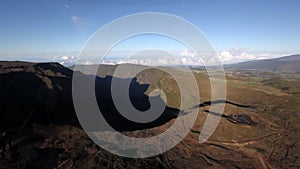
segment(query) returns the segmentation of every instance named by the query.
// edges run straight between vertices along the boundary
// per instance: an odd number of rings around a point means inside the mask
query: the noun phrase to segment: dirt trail
[[[247,143],[251,142],[258,141],[271,136],[276,135],[287,132],[290,133],[291,131],[284,129],[282,130],[280,130],[266,135],[259,137],[251,139],[241,140],[222,140],[208,139],[208,141],[217,142],[226,143],[230,144],[230,143],[234,144],[239,143],[237,144]],[[194,129],[189,130],[193,133],[201,134],[200,133],[202,132]]]
[[[208,141],[223,143],[229,145],[238,145],[236,146],[242,145],[246,145],[252,143],[254,143],[261,140],[274,135],[279,135],[283,133],[288,132],[287,130],[279,130],[281,131],[274,132],[270,134],[269,134],[259,137],[251,139],[241,140],[220,140],[208,139]]]
[[[217,143],[225,145],[236,146],[240,149],[238,150],[249,156],[254,158],[260,165],[258,168],[269,169],[273,169],[272,165],[263,157],[257,152],[256,151],[249,148],[246,148],[245,145],[257,142],[258,141],[271,136],[280,134],[288,131],[286,130],[282,130],[269,134],[259,137],[253,139],[241,140],[229,140],[231,141],[225,140],[220,140],[208,139],[208,142],[214,142],[211,144],[215,144]],[[194,133],[200,133],[199,131],[192,129],[191,131]]]
[[[239,148],[239,150],[252,157],[262,166],[258,166],[259,168],[261,167],[265,169],[274,169],[268,161],[257,152],[254,150],[249,148],[243,147],[245,146],[238,143],[237,144]]]

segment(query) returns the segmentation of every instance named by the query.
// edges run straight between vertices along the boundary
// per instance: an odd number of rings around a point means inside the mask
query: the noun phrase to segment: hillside
[[[149,98],[145,93],[149,86],[146,84],[139,84],[136,79],[129,79],[115,78],[111,76],[98,77],[94,77],[90,75],[85,75],[80,72],[75,72],[57,63],[39,63],[17,62],[0,62],[0,87],[1,95],[0,99],[1,117],[3,121],[0,130],[11,127],[17,127],[29,116],[31,112],[35,112],[30,119],[30,123],[57,124],[67,124],[80,126],[77,119],[73,105],[72,94],[72,81],[73,73],[79,74],[80,80],[86,84],[91,83],[95,83],[96,87],[95,89],[97,101],[104,104],[100,104],[99,108],[105,117],[116,130],[134,130],[157,126],[164,123],[177,116],[180,111],[167,106],[164,113],[155,121],[145,124],[140,124],[131,122],[119,114],[113,103],[111,93],[111,83],[113,79],[120,85],[120,89],[124,88],[123,84],[130,80],[130,98],[133,105],[138,109],[142,111],[146,110],[150,107]],[[158,96],[151,97],[159,102],[164,102]]]
[[[167,106],[161,116],[153,122],[147,123],[136,123],[124,118],[116,109],[113,104],[110,91],[111,80],[115,77],[121,90],[122,84],[129,80],[111,76],[116,66],[100,66],[97,77],[75,72],[56,63],[0,62],[0,126],[1,132],[11,133],[10,137],[1,137],[1,139],[11,140],[12,148],[4,152],[5,156],[1,155],[0,168],[73,168],[77,169],[86,168],[220,168],[300,168],[299,152],[300,146],[300,117],[299,110],[300,102],[299,91],[300,79],[278,79],[271,77],[267,79],[261,79],[253,74],[253,77],[243,76],[227,75],[227,100],[210,100],[210,81],[206,73],[200,70],[194,70],[194,74],[198,84],[202,102],[193,106],[200,107],[196,121],[188,135],[176,146],[167,152],[153,157],[141,159],[127,158],[114,155],[99,147],[88,137],[79,124],[73,106],[71,90],[73,73],[78,73],[85,83],[94,82],[96,86],[95,92],[101,112],[112,126],[123,134],[133,137],[149,137],[157,135],[165,131],[173,124],[175,119],[187,115],[183,113],[179,114],[180,93],[172,76],[153,67],[141,72],[131,81],[130,98],[132,103],[137,109],[144,110],[149,108],[149,98],[157,96],[149,96],[150,91],[156,88],[162,89],[167,97]],[[212,136],[205,143],[199,144],[199,134],[208,115],[222,117],[219,125]],[[224,112],[211,112],[209,108],[213,104],[217,104],[226,103]],[[115,138],[115,134],[108,131],[104,128],[102,132],[107,133],[108,138]],[[186,72],[177,69],[183,79],[187,76]],[[192,96],[195,91],[189,91]],[[135,67],[140,65],[130,65]]]
[[[244,62],[234,64],[226,65],[224,67],[229,70],[240,70],[249,69],[266,71],[277,72],[300,72],[300,56],[299,54],[297,55],[286,56],[282,57],[273,59],[257,60]]]

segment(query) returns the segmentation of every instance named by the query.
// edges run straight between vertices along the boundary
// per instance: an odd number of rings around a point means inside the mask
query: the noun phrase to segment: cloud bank
[[[71,56],[65,55],[61,56],[56,56],[52,57],[52,61],[57,62],[58,62],[63,65],[68,66],[74,65],[76,61],[76,58],[74,56],[70,55]]]
[[[285,54],[273,52],[262,52],[264,53],[258,52],[249,52],[244,48],[232,48],[228,49],[225,49],[220,52],[219,53],[220,60],[224,63],[223,64],[231,63],[244,62],[244,61],[257,60],[268,59],[277,57],[282,56],[286,55]]]

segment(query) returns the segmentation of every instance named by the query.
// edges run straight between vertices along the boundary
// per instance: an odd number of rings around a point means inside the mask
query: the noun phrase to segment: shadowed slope
[[[138,123],[132,122],[121,115],[116,109],[112,100],[110,87],[113,77],[109,76],[104,78],[96,77],[73,71],[57,63],[39,63],[17,62],[0,62],[0,102],[0,114],[2,122],[0,128],[3,129],[20,126],[26,119],[33,110],[35,112],[28,124],[34,123],[51,124],[68,124],[80,126],[75,113],[72,100],[72,77],[73,73],[78,73],[85,83],[96,83],[96,96],[100,110],[105,118],[110,124],[114,128],[121,131],[135,130],[140,129],[149,128],[161,125],[178,116],[179,110],[174,108],[166,107],[164,111],[160,117],[154,121],[149,123]],[[134,107],[141,111],[150,109],[149,97],[144,93],[150,85],[136,83],[136,78],[132,79],[122,79],[118,78],[117,80],[121,87],[122,82],[130,81],[130,100]],[[160,102],[165,103],[159,96],[153,98]],[[94,121],[91,118],[91,123]]]

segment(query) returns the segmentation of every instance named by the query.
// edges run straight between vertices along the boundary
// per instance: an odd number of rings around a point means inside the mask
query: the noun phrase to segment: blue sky
[[[14,60],[51,61],[55,56],[70,55],[76,56],[85,43],[92,34],[100,28],[113,20],[123,16],[139,12],[161,12],[168,13],[179,16],[189,21],[194,24],[206,35],[217,51],[230,58],[240,57],[243,52],[249,55],[254,55],[254,58],[274,57],[285,54],[300,53],[300,1],[296,0],[285,0],[280,1],[270,0],[263,1],[257,0],[246,1],[232,0],[221,1],[211,0],[121,0],[99,0],[95,1],[63,0],[28,0],[24,1],[18,0],[2,0],[0,3],[0,18],[1,22],[0,31],[0,60]],[[127,50],[137,50],[146,46],[151,46],[151,43],[167,49],[181,50],[183,49],[175,49],[176,45],[172,46],[168,46],[168,41],[163,38],[159,41],[155,38],[155,43],[152,43],[151,38],[143,37],[145,38],[138,38],[130,44],[121,45],[120,49]]]

